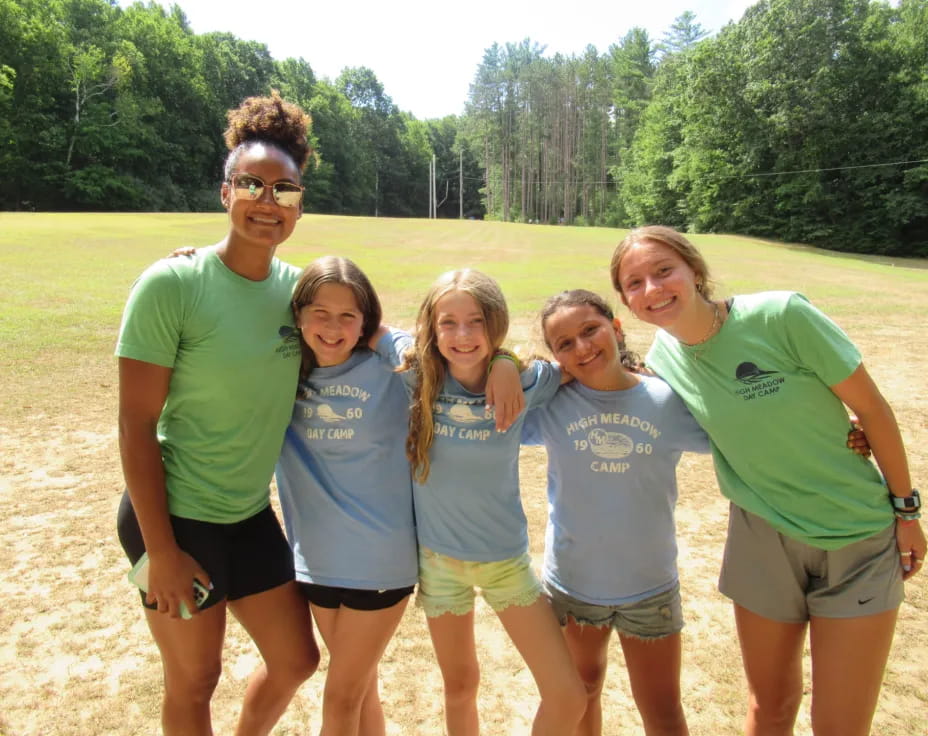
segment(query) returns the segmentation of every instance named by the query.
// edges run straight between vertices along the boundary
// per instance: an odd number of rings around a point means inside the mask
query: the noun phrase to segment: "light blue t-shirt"
[[[543,576],[549,584],[575,598],[599,605],[617,605],[641,600],[671,588],[677,581],[674,509],[678,493],[675,469],[683,451],[709,452],[708,438],[667,383],[653,377],[641,376],[638,385],[623,391],[596,391],[575,381],[563,386],[549,403],[528,413],[522,434],[525,444],[544,444],[548,454],[548,479],[549,519],[547,524]]]
[[[485,417],[486,395],[471,393],[448,374],[434,406],[434,438],[430,453],[430,474],[425,484],[413,483],[419,544],[444,555],[461,560],[485,562],[509,559],[525,552],[528,546],[527,524],[519,492],[518,458],[522,426],[526,415],[523,411],[506,433],[495,430],[495,418]],[[555,394],[560,383],[560,371],[555,365],[536,360],[521,374],[527,408],[543,405]],[[395,338],[391,343],[395,361],[412,344],[410,336]],[[405,372],[407,387],[414,378],[411,372]]]
[[[410,472],[405,453],[405,439],[408,422],[408,397],[400,377],[380,355],[362,350],[338,366],[318,367],[302,382],[276,471],[285,528],[293,550],[297,580],[323,585],[368,590],[392,589],[414,585],[417,578],[417,556]]]

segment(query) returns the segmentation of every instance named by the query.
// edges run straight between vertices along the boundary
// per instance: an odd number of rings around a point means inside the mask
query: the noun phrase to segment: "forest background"
[[[896,6],[865,0],[762,0],[710,38],[690,12],[680,16],[659,41],[635,27],[602,52],[590,45],[582,54],[545,56],[545,48],[530,40],[490,46],[478,64],[463,115],[422,121],[398,109],[369,67],[346,68],[335,80],[318,79],[306,58],[273,59],[265,45],[223,33],[194,34],[181,8],[139,3],[121,9],[114,0],[0,0],[0,210],[210,211],[220,208],[216,193],[224,156],[218,132],[225,127],[224,112],[247,96],[275,89],[312,113],[316,157],[305,176],[307,209],[315,213],[422,217],[428,213],[428,171],[433,154],[437,162],[439,216],[622,227],[659,222],[694,232],[730,232],[808,243],[838,250],[912,256],[928,256],[928,0],[900,0]]]

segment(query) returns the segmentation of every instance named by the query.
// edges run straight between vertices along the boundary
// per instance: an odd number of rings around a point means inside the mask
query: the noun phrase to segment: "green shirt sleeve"
[[[117,357],[125,357],[173,369],[182,335],[182,292],[180,280],[172,268],[164,261],[159,261],[145,271],[133,285],[124,312],[115,353]]]
[[[848,378],[861,363],[861,355],[844,331],[833,321],[817,308],[802,294],[796,293],[791,295],[785,303],[782,317],[786,341],[798,366],[816,376],[826,385],[830,387]]]

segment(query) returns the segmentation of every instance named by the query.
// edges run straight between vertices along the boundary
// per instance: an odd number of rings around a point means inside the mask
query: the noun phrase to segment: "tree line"
[[[439,216],[457,217],[461,167],[465,215],[515,221],[627,226],[658,222],[695,232],[735,232],[861,252],[928,256],[928,0],[901,0],[896,7],[867,0],[762,0],[711,38],[688,11],[659,40],[634,27],[603,53],[590,45],[580,55],[549,55],[532,39],[490,47],[479,62],[463,115],[423,122],[398,109],[370,68],[347,68],[334,80],[316,78],[306,59],[274,60],[265,45],[223,33],[193,34],[181,8],[137,3],[122,10],[114,0],[0,0],[0,209],[197,211],[217,208],[217,182],[222,178],[224,113],[246,96],[275,89],[312,113],[315,158],[306,174],[306,207],[313,212],[426,217],[430,158],[437,156]]]
[[[846,251],[928,256],[928,1],[900,0],[898,7],[866,0],[763,0],[709,39],[690,13],[680,16],[663,40],[653,41],[643,29],[634,28],[602,55],[590,46],[582,56],[544,58],[542,48],[528,41],[489,48],[476,75],[464,121],[485,172],[485,201],[489,215],[504,219],[578,222],[614,226],[661,223],[696,232],[733,232],[813,244]]]
[[[226,152],[220,135],[226,126],[225,113],[248,95],[267,94],[272,88],[312,113],[315,158],[306,175],[306,207],[313,212],[421,216],[428,212],[428,168],[433,151],[454,174],[454,196],[440,214],[458,215],[457,176],[462,151],[455,149],[456,120],[420,121],[397,109],[370,68],[346,68],[335,81],[317,78],[305,59],[274,60],[265,45],[223,33],[194,34],[180,6],[168,10],[153,2],[120,8],[114,0],[0,0],[0,209],[196,211],[218,209],[218,185]],[[469,214],[483,216],[476,185],[466,192],[464,207]],[[464,172],[474,181],[480,176],[474,160],[463,151]]]

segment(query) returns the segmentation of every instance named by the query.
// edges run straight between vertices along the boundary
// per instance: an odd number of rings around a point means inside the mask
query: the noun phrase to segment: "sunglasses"
[[[245,173],[236,173],[231,175],[230,182],[237,196],[254,200],[259,199],[268,185],[260,178],[254,175]],[[290,208],[299,206],[304,188],[294,183],[286,181],[279,181],[270,186],[276,203],[281,206]]]

